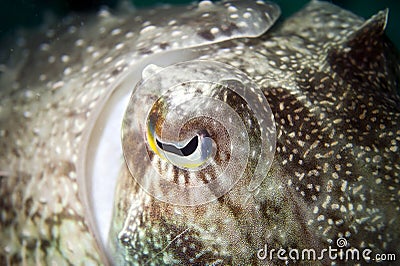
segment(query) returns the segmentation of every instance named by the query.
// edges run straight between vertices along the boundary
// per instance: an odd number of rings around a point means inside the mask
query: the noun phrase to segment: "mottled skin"
[[[112,255],[118,265],[128,260],[134,264],[195,264],[238,265],[271,263],[257,259],[256,252],[266,243],[271,247],[314,248],[319,249],[334,245],[338,237],[345,236],[353,248],[372,248],[374,253],[384,252],[396,253],[399,249],[399,191],[400,100],[396,92],[400,79],[399,56],[383,33],[387,15],[383,11],[364,24],[362,19],[327,3],[312,2],[305,9],[268,33],[256,39],[237,39],[198,48],[201,58],[219,61],[236,66],[255,80],[262,89],[274,113],[278,137],[274,162],[263,184],[252,194],[245,189],[250,178],[244,178],[227,194],[214,203],[193,207],[177,207],[156,201],[139,188],[126,169],[122,169],[115,201],[115,220],[111,236]],[[85,143],[84,134],[96,107],[105,98],[112,83],[140,58],[164,50],[175,49],[168,43],[140,50],[128,32],[140,33],[140,26],[124,27],[130,10],[117,16],[110,16],[104,11],[100,17],[87,20],[84,27],[71,28],[68,23],[79,25],[82,19],[75,19],[45,36],[29,39],[30,53],[23,52],[24,48],[16,48],[1,76],[0,135],[1,215],[0,260],[2,264],[28,264],[57,262],[61,265],[87,263],[98,264],[104,258],[90,228],[84,203],[77,184],[77,170],[81,146]],[[157,44],[153,34],[142,32],[142,37],[149,43]],[[137,165],[145,175],[146,166]],[[204,39],[212,39],[209,34],[203,35]]]

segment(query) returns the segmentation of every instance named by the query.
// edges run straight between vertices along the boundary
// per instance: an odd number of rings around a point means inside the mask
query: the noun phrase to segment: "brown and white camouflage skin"
[[[45,27],[34,32],[21,33],[14,43],[8,43],[9,57],[1,66],[0,87],[0,263],[8,265],[96,265],[100,264],[137,265],[189,264],[194,265],[278,265],[284,263],[276,259],[271,261],[257,259],[257,251],[267,243],[270,248],[326,248],[341,237],[346,238],[352,248],[371,248],[374,253],[399,253],[400,175],[400,100],[398,94],[400,72],[398,52],[384,34],[388,12],[383,10],[367,21],[327,2],[312,1],[299,12],[265,32],[279,14],[279,10],[271,9],[272,15],[261,30],[251,24],[252,18],[262,16],[255,11],[262,3],[239,1],[222,4],[203,2],[198,6],[142,11],[124,7],[114,13],[102,9],[97,16],[84,18],[73,16],[58,24]],[[85,168],[94,157],[90,144],[103,108],[129,77],[128,73],[136,73],[135,82],[139,81],[142,69],[149,63],[157,63],[164,58],[168,64],[191,59],[212,59],[238,68],[255,81],[262,90],[274,114],[277,137],[274,161],[261,186],[251,192],[245,191],[250,176],[245,176],[225,195],[213,202],[193,207],[178,206],[158,201],[141,189],[124,164],[115,166],[119,172],[115,193],[113,217],[108,244],[101,242],[93,213]],[[223,15],[241,14],[242,26],[220,19]],[[146,175],[146,166],[137,158],[138,171]],[[120,128],[115,128],[115,138],[120,141]],[[319,264],[331,264],[328,259]],[[253,5],[248,11],[245,4]]]

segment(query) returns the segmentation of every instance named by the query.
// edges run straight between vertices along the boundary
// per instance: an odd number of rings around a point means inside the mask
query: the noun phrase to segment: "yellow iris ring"
[[[150,130],[150,126],[148,123],[147,130],[147,137],[148,143],[150,147],[157,155],[163,159],[165,159],[162,155],[158,150],[155,140],[154,135],[151,129]]]

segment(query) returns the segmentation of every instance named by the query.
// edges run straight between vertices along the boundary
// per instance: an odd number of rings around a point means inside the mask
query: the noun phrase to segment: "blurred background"
[[[95,12],[102,6],[109,6],[111,9],[117,6],[119,0],[13,0],[0,0],[0,38],[11,33],[19,27],[34,27],[40,25],[43,21],[46,14],[50,13],[58,17],[64,16],[70,12]],[[395,43],[398,48],[400,47],[400,30],[397,29],[400,23],[400,0],[332,0],[331,2],[355,13],[365,18],[367,18],[381,10],[387,7],[390,9],[388,26],[386,31],[390,39]],[[310,0],[275,0],[280,6],[282,10],[282,17],[284,18],[289,16],[306,4]],[[180,4],[194,2],[191,0],[130,0],[136,7],[150,7],[161,3]]]

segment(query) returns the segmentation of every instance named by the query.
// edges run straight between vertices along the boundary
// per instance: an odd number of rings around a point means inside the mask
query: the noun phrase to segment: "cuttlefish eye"
[[[248,76],[236,73],[233,68],[225,68],[223,64],[211,64],[208,69],[202,64],[192,63],[189,71],[183,69],[176,72],[176,67],[168,67],[161,73],[152,72],[151,64],[165,66],[198,58],[202,54],[201,49],[194,48],[239,38],[252,38],[262,35],[272,26],[280,15],[279,7],[272,3],[237,1],[233,3],[204,1],[187,7],[176,7],[172,10],[161,7],[144,14],[140,19],[137,13],[125,23],[129,31],[126,35],[121,34],[117,36],[137,36],[134,42],[129,38],[123,39],[129,52],[114,51],[122,56],[115,66],[118,79],[112,83],[91,116],[93,121],[87,128],[87,132],[83,137],[88,143],[81,151],[83,160],[78,162],[78,176],[87,177],[79,179],[83,198],[94,217],[91,223],[97,228],[102,242],[106,244],[114,208],[117,213],[126,214],[127,210],[121,207],[120,201],[129,200],[131,195],[125,196],[123,189],[130,186],[142,188],[160,200],[182,205],[194,205],[210,201],[223,195],[240,176],[243,168],[251,168],[244,162],[234,167],[240,153],[234,152],[238,146],[251,151],[252,146],[240,145],[240,140],[229,135],[229,131],[224,126],[227,120],[220,116],[215,120],[215,113],[189,121],[186,127],[192,131],[171,138],[157,131],[158,140],[162,145],[157,146],[156,138],[152,147],[147,135],[149,112],[158,98],[162,104],[162,96],[166,91],[174,86],[191,80],[197,65],[201,66],[199,71],[205,71],[202,76],[197,76],[196,80],[208,81],[216,83],[224,79],[234,79],[236,83],[234,87],[239,84],[238,80],[248,81]],[[197,136],[198,144],[191,157],[182,156],[163,147],[189,148],[194,148],[188,143]],[[262,179],[269,164],[260,159],[258,164],[264,166],[258,168],[249,189],[256,187]],[[132,183],[126,186],[119,177],[132,174]],[[120,128],[123,119],[122,143],[115,131]],[[117,223],[126,218],[121,216],[113,218]],[[223,82],[219,88],[228,88],[227,82]],[[137,25],[136,19],[143,20],[143,26]],[[158,129],[168,132],[166,124]],[[207,131],[210,136],[202,136],[203,129]],[[195,191],[189,189],[197,184],[200,184]],[[265,150],[261,149],[256,151],[254,157]],[[219,169],[214,164],[214,160],[219,160]],[[218,98],[224,106],[225,102],[219,94]],[[273,139],[270,146],[271,150],[275,149]],[[155,113],[160,113],[161,108],[154,108]],[[222,175],[229,176],[232,171],[232,177],[224,179]],[[152,82],[155,86],[146,91]],[[205,127],[206,121],[213,128]],[[160,123],[164,120],[160,119],[153,122]],[[245,100],[246,95],[238,93]],[[237,154],[230,159],[229,154]],[[102,73],[107,70],[100,67]],[[252,97],[259,97],[254,92]],[[195,194],[204,193],[203,197]],[[143,81],[138,85],[142,75]],[[190,108],[196,107],[193,102]],[[167,115],[160,115],[166,119]]]
[[[159,154],[163,154],[163,157],[168,159],[170,162],[179,167],[192,168],[196,168],[205,164],[211,156],[212,152],[215,148],[215,146],[213,150],[213,140],[209,136],[208,132],[204,129],[203,133],[196,134],[193,138],[188,141],[177,143],[167,143],[163,142],[157,137],[155,137],[157,145],[155,152]],[[155,132],[150,132],[153,134]]]
[[[238,69],[218,62],[197,60],[180,63],[163,68],[152,65],[143,70],[143,79],[133,91],[122,124],[122,146],[125,160],[131,175],[145,191],[159,200],[173,204],[191,206],[205,203],[214,200],[228,192],[242,178],[247,178],[247,190],[253,190],[259,186],[265,177],[272,162],[275,149],[275,126],[272,112],[262,92],[252,80]],[[144,159],[138,163],[138,158]]]
[[[195,169],[204,165],[211,158],[213,151],[215,155],[216,146],[210,135],[206,129],[200,129],[194,136],[190,136],[180,141],[164,141],[160,135],[161,120],[162,121],[166,118],[162,116],[166,113],[156,111],[161,107],[167,103],[163,101],[167,98],[163,97],[157,100],[150,112],[148,116],[147,125],[146,140],[153,152],[165,160],[180,168]]]

